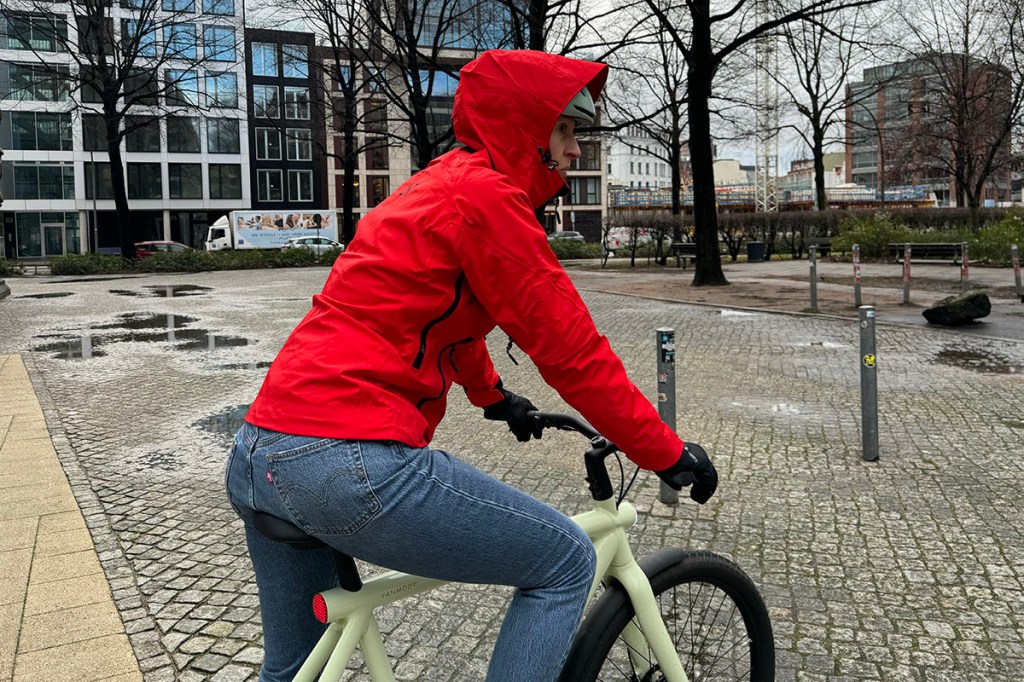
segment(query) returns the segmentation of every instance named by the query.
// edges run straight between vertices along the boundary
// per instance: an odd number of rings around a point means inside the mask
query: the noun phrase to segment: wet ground
[[[642,475],[632,498],[643,515],[633,535],[640,555],[668,545],[715,551],[732,557],[751,575],[769,603],[777,638],[780,680],[881,680],[1010,682],[1024,666],[1024,466],[1020,463],[1024,433],[1024,340],[930,328],[922,322],[878,325],[880,461],[869,465],[861,458],[858,331],[847,300],[844,318],[755,312],[753,295],[776,302],[807,293],[769,269],[729,272],[737,288],[698,294],[707,299],[729,295],[729,306],[676,304],[689,273],[573,273],[598,324],[644,391],[654,393],[654,330],[665,325],[677,329],[677,401],[681,434],[707,447],[722,474],[721,490],[707,507],[660,505],[655,477]],[[74,486],[147,682],[254,680],[261,654],[258,604],[239,524],[224,497],[222,479],[226,446],[263,379],[266,367],[327,276],[323,269],[123,278],[9,280],[14,293],[0,304],[0,353],[24,353],[60,456],[81,468],[86,481]],[[482,679],[509,591],[478,586],[452,586],[382,612],[382,626],[401,681],[442,682]],[[435,443],[571,514],[587,506],[579,442],[566,433],[521,446],[456,392]],[[506,384],[550,411],[567,409],[520,352],[518,368],[503,354],[504,337],[494,336],[493,355]],[[169,285],[192,295],[160,295]],[[56,291],[70,296],[35,298]]]

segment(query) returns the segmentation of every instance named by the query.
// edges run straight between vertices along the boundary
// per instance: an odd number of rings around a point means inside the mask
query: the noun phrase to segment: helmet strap
[[[552,160],[551,152],[540,147],[537,148],[542,164],[547,165],[547,169],[551,171],[555,170],[559,165],[557,161]]]

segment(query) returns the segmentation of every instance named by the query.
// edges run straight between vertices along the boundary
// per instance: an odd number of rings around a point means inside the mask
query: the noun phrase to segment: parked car
[[[134,244],[136,258],[146,258],[151,256],[156,253],[177,253],[192,250],[188,245],[173,241],[142,241]]]
[[[308,237],[295,237],[289,238],[281,248],[284,250],[294,249],[298,248],[311,250],[319,256],[323,255],[327,251],[333,249],[344,251],[344,245],[337,241],[326,237],[306,236]]]
[[[577,241],[581,242],[585,241],[584,236],[580,233],[576,231],[557,231],[548,236],[548,240],[549,242],[561,239],[562,240]]]

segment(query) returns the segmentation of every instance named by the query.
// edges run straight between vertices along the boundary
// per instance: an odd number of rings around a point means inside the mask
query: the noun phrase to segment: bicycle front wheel
[[[734,563],[718,555],[670,550],[643,563],[670,636],[674,642],[689,680],[768,682],[774,680],[775,657],[773,633],[765,604],[753,583]],[[615,585],[605,593],[582,625],[574,643],[561,678],[562,682],[658,682],[665,680],[646,642],[628,597],[621,586]]]

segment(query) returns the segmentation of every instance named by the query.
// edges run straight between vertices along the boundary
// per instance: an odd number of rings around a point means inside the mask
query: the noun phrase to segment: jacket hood
[[[558,118],[572,99],[583,87],[587,87],[596,103],[607,78],[608,65],[528,50],[493,50],[485,52],[462,69],[453,107],[454,132],[458,141],[477,151],[486,151],[495,170],[508,176],[527,193],[534,207],[540,206],[566,186],[557,170],[551,170],[542,162],[541,153],[548,150],[550,137]]]

